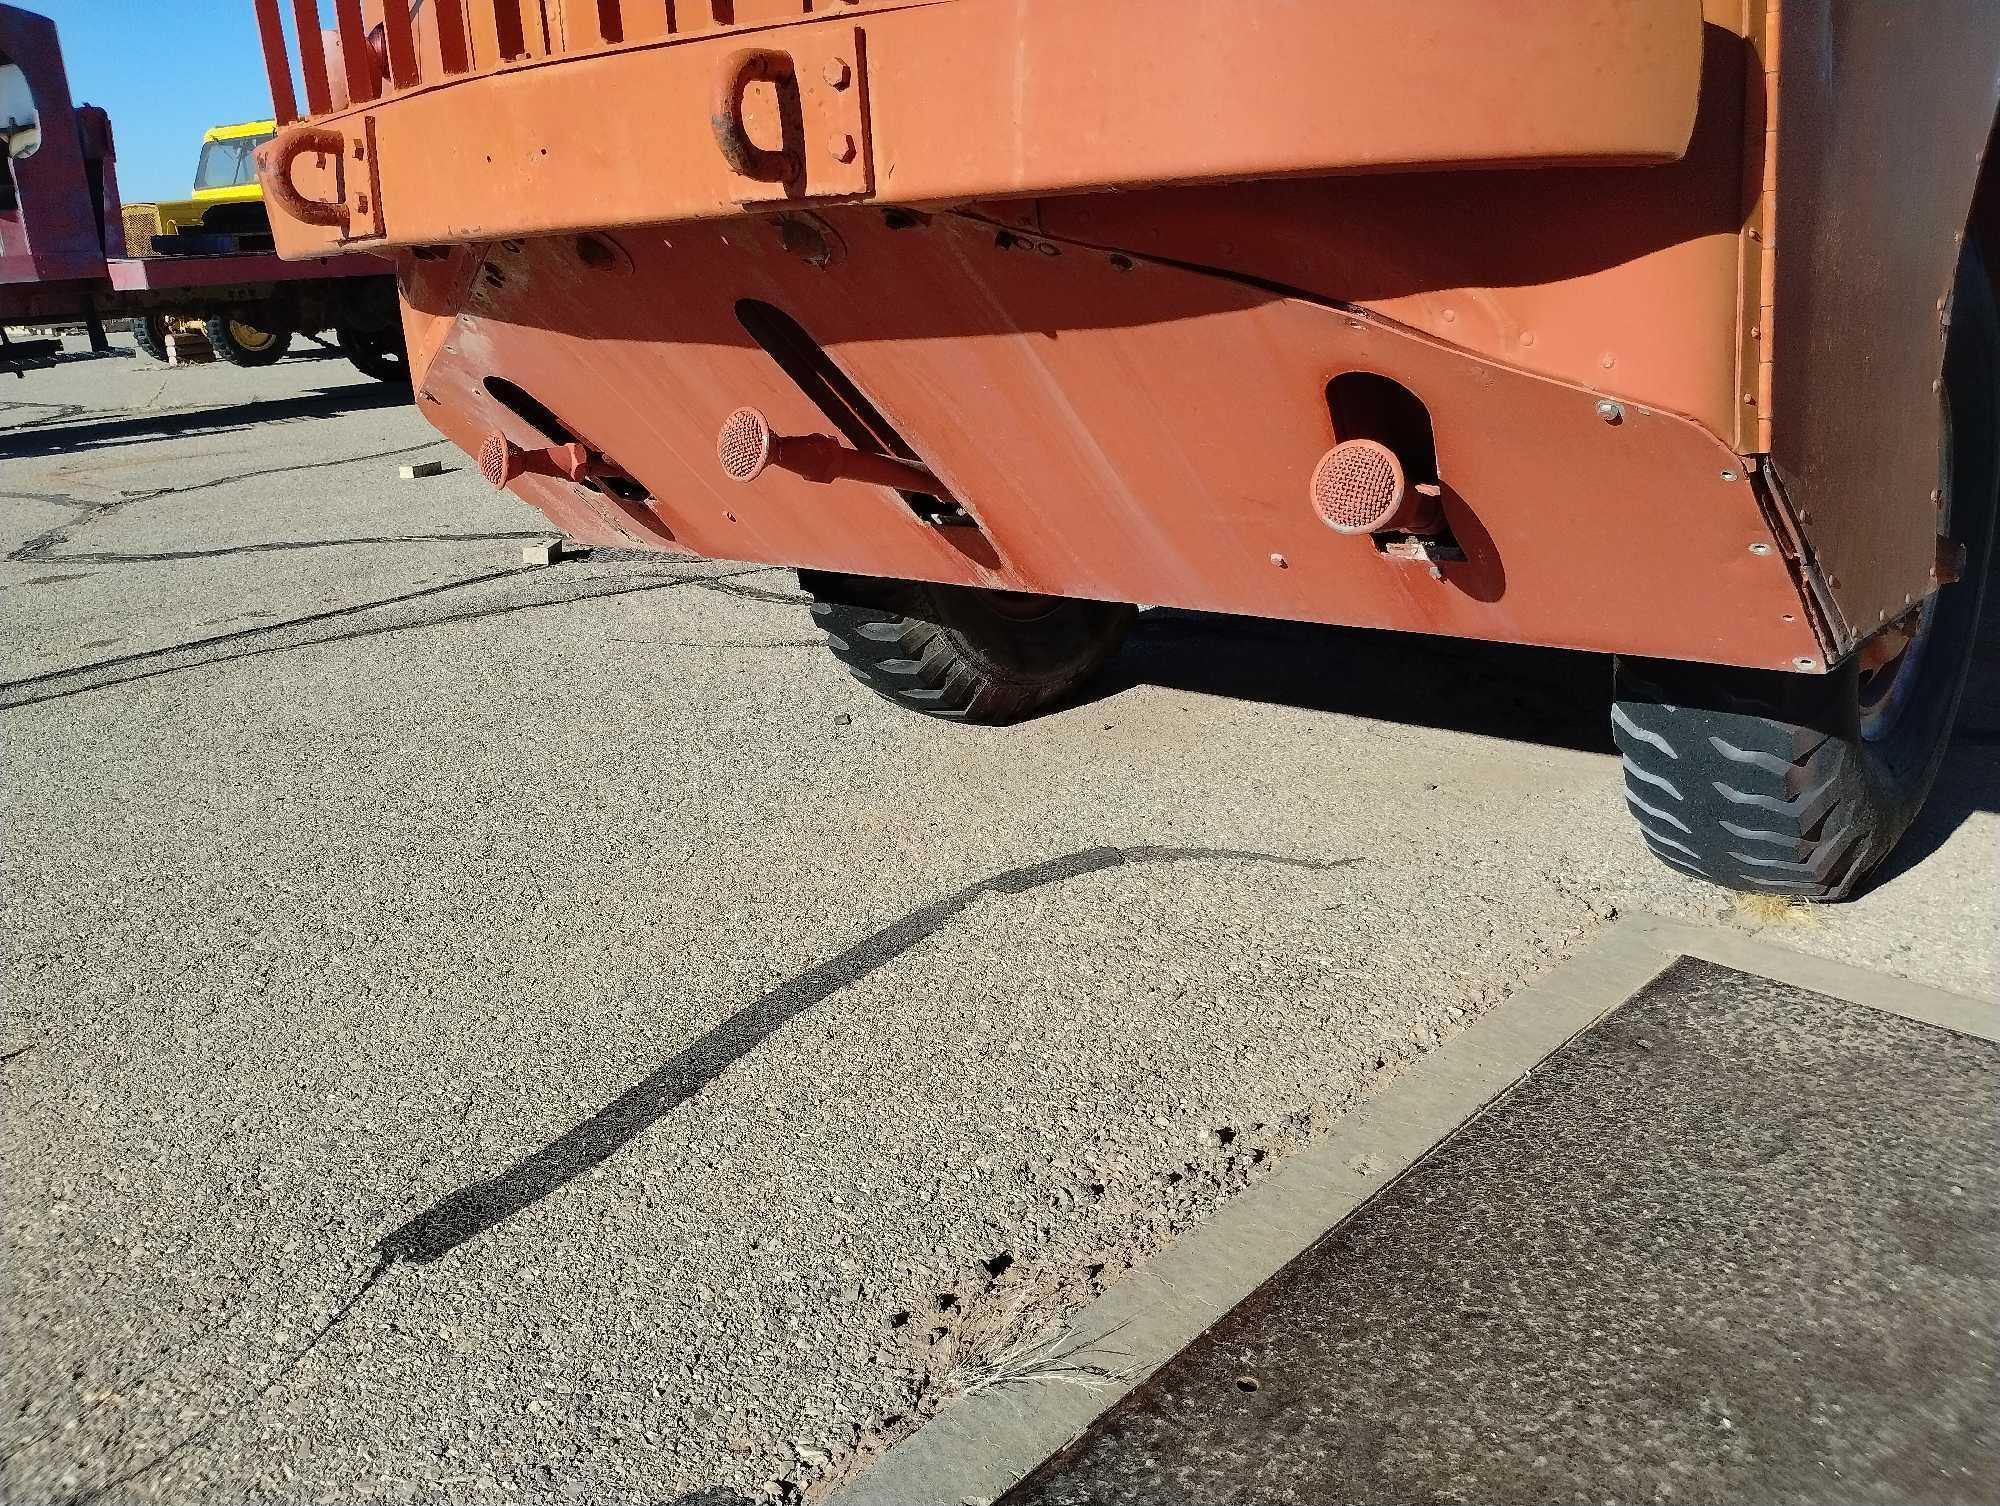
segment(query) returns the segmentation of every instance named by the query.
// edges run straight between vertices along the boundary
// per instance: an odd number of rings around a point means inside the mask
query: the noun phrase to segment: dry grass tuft
[[[960,1369],[953,1379],[958,1395],[969,1396],[987,1390],[1046,1381],[1100,1390],[1131,1380],[1137,1373],[1136,1367],[1114,1368],[1082,1358],[1098,1344],[1081,1342],[1064,1347],[1065,1334],[1059,1330],[1031,1336],[993,1355],[983,1357]]]
[[[1755,928],[1774,926],[1808,927],[1818,924],[1817,907],[1797,899],[1783,895],[1750,893],[1733,895],[1731,918],[1740,924]]]

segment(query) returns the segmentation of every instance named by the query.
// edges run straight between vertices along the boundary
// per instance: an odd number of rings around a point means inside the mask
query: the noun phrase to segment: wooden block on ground
[[[213,362],[215,358],[213,350],[205,335],[198,330],[186,331],[169,331],[166,336],[167,365],[199,364]]]

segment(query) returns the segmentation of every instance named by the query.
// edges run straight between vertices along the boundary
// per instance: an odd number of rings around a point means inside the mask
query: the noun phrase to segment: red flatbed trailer
[[[287,260],[272,252],[126,256],[110,121],[99,108],[73,106],[54,24],[45,17],[0,4],[0,68],[18,69],[35,114],[35,150],[8,158],[0,201],[0,340],[9,326],[174,316],[224,319],[250,313],[272,328],[342,331],[342,347],[372,376],[402,379],[392,262],[365,251],[333,250],[324,255]],[[0,371],[21,371],[53,359],[48,345],[9,344],[0,347]]]

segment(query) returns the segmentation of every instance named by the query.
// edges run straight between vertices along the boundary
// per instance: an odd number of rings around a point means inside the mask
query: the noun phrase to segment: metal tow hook
[[[918,462],[857,450],[826,435],[782,436],[775,434],[761,411],[745,407],[732,412],[719,433],[716,450],[724,473],[734,481],[748,484],[773,465],[813,482],[854,481],[950,500],[950,491],[934,474]]]

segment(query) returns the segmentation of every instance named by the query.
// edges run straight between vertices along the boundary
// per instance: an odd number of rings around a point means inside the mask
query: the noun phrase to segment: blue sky
[[[271,105],[251,0],[24,0],[26,7],[52,17],[57,25],[74,100],[106,108],[112,119],[121,197],[132,202],[184,196],[190,191],[202,132],[210,126],[270,116]]]

